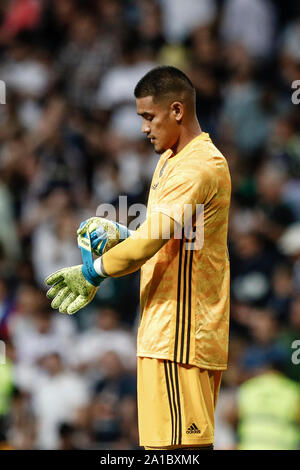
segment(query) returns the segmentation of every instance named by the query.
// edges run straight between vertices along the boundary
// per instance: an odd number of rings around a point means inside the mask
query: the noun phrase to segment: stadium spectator
[[[238,442],[238,449],[243,450],[297,450],[299,447],[299,412],[300,402],[299,389],[296,383],[288,378],[282,373],[277,361],[266,366],[263,372],[243,383],[239,390],[237,400],[237,420]]]
[[[124,367],[129,370],[135,367],[135,346],[133,337],[120,323],[120,315],[114,308],[105,307],[94,313],[94,325],[89,328],[79,336],[77,347],[77,352],[78,364],[82,367],[86,368],[101,360],[105,354],[112,352],[117,353]]]
[[[83,379],[78,375],[73,372],[66,370],[59,354],[49,354],[44,356],[41,365],[45,370],[47,375],[43,385],[42,384],[34,391],[33,411],[37,419],[37,436],[38,446],[43,449],[52,449],[58,446],[59,440],[59,424],[67,421],[71,423],[75,418],[75,413],[78,408],[86,406],[89,399],[89,392]]]

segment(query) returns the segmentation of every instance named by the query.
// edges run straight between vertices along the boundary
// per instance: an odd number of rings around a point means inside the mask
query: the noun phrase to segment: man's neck
[[[177,154],[187,145],[194,139],[202,133],[201,127],[200,126],[197,121],[194,126],[193,126],[188,129],[184,128],[176,143],[171,149],[173,153],[174,157]]]

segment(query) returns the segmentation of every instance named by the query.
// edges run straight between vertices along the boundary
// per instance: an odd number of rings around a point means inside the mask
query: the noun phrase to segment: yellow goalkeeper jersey
[[[230,273],[227,245],[228,217],[231,189],[230,176],[226,159],[213,144],[208,134],[203,132],[174,156],[170,149],[161,155],[152,179],[147,208],[148,215],[158,212],[166,213],[179,222],[185,222],[185,226],[172,238],[150,259],[141,267],[141,314],[138,332],[137,356],[164,359],[208,369],[226,369],[227,365],[229,323],[229,295]],[[187,223],[191,215],[192,223]]]

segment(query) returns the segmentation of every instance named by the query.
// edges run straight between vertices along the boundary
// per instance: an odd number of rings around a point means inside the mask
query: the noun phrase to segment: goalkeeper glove
[[[92,301],[97,291],[100,284],[105,278],[96,274],[93,278],[85,272],[84,265],[77,265],[59,270],[49,276],[45,281],[48,286],[52,286],[46,294],[48,298],[52,300],[51,307],[54,309],[58,309],[62,313],[73,314],[87,305]]]
[[[92,250],[95,255],[100,256],[109,250],[116,245],[121,241],[129,237],[131,233],[127,227],[125,226],[101,217],[93,217],[82,222],[77,232],[78,235],[81,236],[88,234],[90,237]]]
[[[91,242],[89,234],[78,235],[78,244],[81,250],[83,261],[83,265],[73,266],[59,270],[49,276],[45,281],[47,285],[51,286],[46,295],[52,301],[51,305],[53,309],[58,309],[62,313],[72,314],[83,308],[90,303],[93,299],[101,282],[105,279],[105,276],[100,276],[94,268],[93,264]]]

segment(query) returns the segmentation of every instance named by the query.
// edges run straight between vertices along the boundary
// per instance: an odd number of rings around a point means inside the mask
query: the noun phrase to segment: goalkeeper
[[[137,348],[138,420],[140,445],[148,449],[174,449],[183,448],[212,449],[214,440],[214,416],[222,373],[227,367],[229,324],[229,263],[227,245],[228,217],[231,188],[230,176],[226,159],[215,146],[207,133],[202,132],[196,116],[195,89],[188,77],[178,69],[166,66],[153,69],[140,80],[135,89],[137,112],[142,118],[142,130],[147,136],[160,156],[152,181],[148,200],[146,221],[132,234],[126,228],[112,224],[101,230],[102,221],[90,219],[80,227],[78,240],[83,254],[83,265],[62,269],[48,278],[47,282],[51,287],[47,295],[52,299],[52,306],[62,312],[71,314],[88,304],[105,278],[123,276],[141,269],[140,306],[141,315],[138,329]],[[200,229],[192,244],[185,223],[185,208],[191,208],[191,227],[198,227],[197,207],[203,207]],[[93,261],[92,250],[101,256]]]

